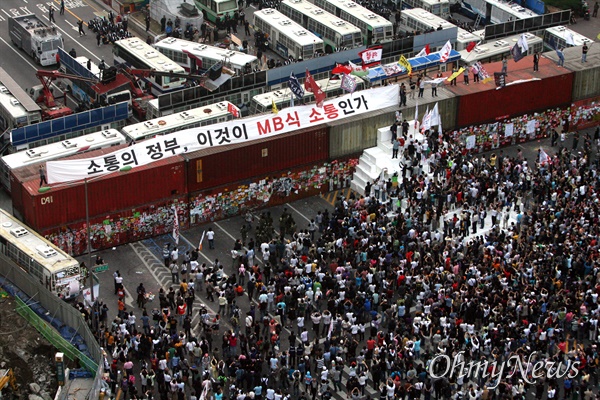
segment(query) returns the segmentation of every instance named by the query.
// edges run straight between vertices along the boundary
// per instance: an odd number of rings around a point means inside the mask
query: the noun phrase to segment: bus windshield
[[[41,50],[44,52],[53,50],[52,43],[52,41],[45,41],[41,43]]]

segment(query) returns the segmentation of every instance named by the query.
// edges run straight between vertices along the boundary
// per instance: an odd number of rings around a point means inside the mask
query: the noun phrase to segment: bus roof
[[[22,105],[13,95],[9,93],[5,86],[0,85],[0,103],[2,106],[15,120],[22,117],[27,117],[28,113]]]
[[[222,60],[227,58],[230,63],[237,66],[243,66],[247,64],[251,64],[257,61],[257,56],[252,55],[241,52],[193,42],[184,39],[168,37],[154,44],[154,48],[163,48],[182,52],[185,50],[200,58],[204,57],[217,60]]]
[[[464,50],[459,51],[461,57],[461,61],[469,63],[477,61],[481,59],[486,59],[495,55],[503,54],[509,52],[521,36],[521,34],[500,39],[492,42],[492,41],[482,44],[477,45],[471,52]],[[542,39],[530,33],[525,33],[525,36],[530,47],[538,43],[542,43]]]
[[[362,34],[359,28],[316,6],[304,0],[283,0],[281,4],[284,4],[316,21],[317,22],[327,26],[340,35],[345,35],[357,32]]]
[[[392,22],[383,17],[379,15],[351,0],[324,0],[327,2],[350,14],[369,25],[374,27],[389,26],[393,26]]]
[[[491,5],[500,9],[512,15],[518,19],[523,19],[530,18],[538,15],[532,11],[521,6],[515,3],[509,3],[497,0],[485,0],[485,2],[491,4]]]
[[[117,40],[114,45],[122,48],[136,56],[151,68],[157,71],[167,72],[184,73],[186,72],[183,68],[148,44],[136,37]]]
[[[414,8],[412,9],[407,9],[402,11],[403,16],[414,19],[431,28],[432,29],[436,29],[441,26],[444,29],[455,27],[455,25],[449,22],[443,18],[421,8]]]
[[[322,39],[306,29],[280,12],[274,9],[267,8],[259,11],[254,11],[254,16],[259,18],[266,22],[274,28],[287,36],[292,38],[297,41],[299,45],[303,46],[312,44],[323,43]]]
[[[109,129],[61,141],[27,150],[14,153],[1,157],[2,162],[12,170],[25,166],[56,159],[97,148],[106,147],[126,142],[125,137],[117,130],[113,129]]]
[[[230,114],[228,107],[231,103],[227,101],[199,107],[178,113],[156,118],[151,120],[130,125],[122,128],[122,132],[132,140],[142,140],[149,136],[159,135],[163,131],[194,124],[201,121]]]
[[[447,3],[449,3],[449,0],[419,0],[424,4],[426,4],[430,6]],[[401,11],[404,12],[404,11],[405,10]]]
[[[4,86],[10,93],[21,105],[26,111],[31,112],[41,111],[40,106],[31,98],[27,94],[8,74],[4,69],[0,67],[0,85]]]
[[[564,26],[557,26],[545,29],[550,33],[551,33],[565,40],[567,39],[567,35],[571,34],[573,38],[573,42],[575,43],[575,46],[579,46],[585,43],[589,43],[593,42],[592,40]]]
[[[36,232],[16,219],[3,209],[0,209],[0,236],[15,246],[24,253],[31,259],[44,266],[52,273],[59,271],[65,268],[78,265],[77,260],[71,257],[66,253],[44,238]]]

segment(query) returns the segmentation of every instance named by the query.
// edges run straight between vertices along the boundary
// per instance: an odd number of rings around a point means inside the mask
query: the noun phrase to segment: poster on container
[[[536,120],[534,119],[527,121],[527,134],[531,135],[535,133],[536,127]]]
[[[513,136],[514,128],[514,123],[509,123],[505,125],[505,135],[506,137],[510,137]]]
[[[474,135],[470,135],[472,136],[468,136],[465,141],[465,145],[466,149],[470,149],[468,150],[475,148],[476,142],[476,136]]]
[[[281,110],[276,114],[266,114],[200,127],[192,128],[153,138],[99,157],[46,162],[46,170],[49,184],[90,179],[115,172],[127,170],[173,156],[218,146],[247,143],[263,138],[289,133],[297,130],[309,128],[397,105],[399,101],[399,89],[397,85],[390,85],[356,92],[325,101],[323,107],[318,107],[314,104],[289,107]]]

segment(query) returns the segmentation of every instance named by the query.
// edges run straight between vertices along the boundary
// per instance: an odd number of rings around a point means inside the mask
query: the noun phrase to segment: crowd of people
[[[120,388],[125,398],[260,399],[399,399],[523,399],[528,393],[539,398],[598,399],[598,318],[600,314],[599,191],[598,158],[568,146],[528,161],[521,152],[513,157],[502,154],[491,157],[466,154],[445,135],[427,134],[427,146],[418,145],[402,131],[405,143],[400,161],[405,167],[396,175],[369,184],[364,194],[338,198],[333,209],[318,213],[306,226],[297,226],[285,209],[276,232],[271,214],[260,214],[261,240],[254,242],[253,217],[244,218],[241,238],[233,246],[231,267],[217,260],[211,265],[199,264],[197,251],[181,255],[170,249],[165,250],[165,266],[178,266],[175,285],[159,293],[160,309],[149,310],[143,300],[137,303],[144,310],[140,321],[123,306],[114,322],[103,321],[99,337],[113,361],[109,368],[113,394]],[[454,366],[488,361],[481,372],[457,373]],[[503,372],[491,369],[493,364],[514,363]],[[197,297],[212,306],[198,306]],[[192,326],[195,313],[201,322]],[[144,297],[142,284],[137,295]],[[115,292],[120,296],[116,277]]]

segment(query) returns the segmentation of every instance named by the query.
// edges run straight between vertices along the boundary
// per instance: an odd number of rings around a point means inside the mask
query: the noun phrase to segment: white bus
[[[82,272],[79,262],[15,218],[3,209],[0,209],[0,252],[13,260],[16,264],[49,290],[58,296],[66,300],[76,298],[82,290]]]
[[[117,40],[113,46],[114,66],[124,65],[123,64],[132,68],[154,70],[161,72],[170,72],[178,74],[185,74],[184,68],[180,66],[145,42],[135,37]],[[182,89],[187,79],[180,77],[158,76],[155,76],[141,79],[151,85],[152,93],[157,96],[166,93]]]
[[[455,44],[454,49],[458,51],[464,50],[469,44],[473,42],[477,43],[484,39],[484,34],[478,34],[475,32],[471,33],[459,27],[458,30],[457,39]]]
[[[65,140],[6,155],[0,158],[0,179],[3,186],[9,193],[11,191],[10,176],[12,171],[22,167],[41,163],[76,154],[123,144],[127,142],[126,137],[115,129],[108,129],[86,135],[72,138]]]
[[[564,48],[574,46],[581,46],[585,43],[591,44],[592,40],[564,26],[558,26],[545,29],[543,41],[545,46],[549,49],[552,47],[549,44],[552,37],[557,48]],[[566,40],[572,40],[574,44],[568,44]]]
[[[363,37],[363,44],[368,46],[385,42],[392,41],[394,33],[392,22],[362,6],[350,0],[315,0],[314,4],[328,12],[356,26],[362,31]]]
[[[449,29],[457,26],[440,17],[430,12],[420,8],[413,8],[413,9],[402,10],[401,24],[408,28],[409,31],[418,31],[423,33],[431,31]]]
[[[8,74],[4,69],[0,68],[0,134],[8,130],[37,123],[42,121],[41,109],[13,79]]]
[[[168,37],[154,44],[154,46],[158,51],[174,61],[188,72],[195,73],[208,70],[215,64],[220,63],[225,67],[235,71],[236,75],[241,75],[253,72],[259,68],[259,61],[256,56],[245,53],[193,42],[183,39]]]
[[[432,13],[443,18],[450,16],[450,0],[397,0],[396,3],[400,3],[401,1],[403,7],[408,8],[420,8]]]
[[[291,106],[291,97],[294,96],[287,86],[278,90],[273,91],[254,96],[251,101],[250,110],[250,115],[266,113],[271,113],[273,102],[279,110]],[[316,82],[322,89],[325,93],[327,99],[334,98],[347,93],[341,87],[341,79],[323,79]],[[356,91],[364,89],[364,81],[356,76],[348,75],[357,83]],[[303,101],[304,105],[314,101],[314,95],[305,90]],[[300,105],[300,101],[294,97],[294,105]]]
[[[323,40],[314,34],[308,31],[299,24],[276,10],[270,8],[254,12],[254,27],[268,34],[268,42],[271,49],[285,58],[291,57],[296,60],[301,59],[310,59],[324,52],[324,44]]]
[[[474,64],[476,62],[487,63],[499,61],[504,57],[511,57],[511,50],[517,42],[521,35],[515,35],[509,37],[477,45],[471,52],[464,50],[459,51],[461,58],[459,62],[460,66],[466,66]],[[530,33],[525,33],[529,49],[526,55],[533,55],[536,51],[543,52],[543,43],[542,39]]]
[[[325,52],[328,53],[360,47],[363,45],[362,34],[359,28],[337,17],[310,3],[306,0],[283,0],[280,4],[279,9],[283,14],[315,34],[323,40],[325,45]]]
[[[491,11],[490,23],[495,24],[529,18],[536,16],[538,15],[532,11],[521,6],[519,4],[508,1],[492,0],[464,0],[470,7],[484,18],[489,7]]]
[[[230,107],[234,107],[239,114],[239,110],[230,102],[224,101],[215,104],[199,107],[178,113],[165,116],[142,122],[124,127],[121,131],[131,141],[138,142],[145,139],[167,134],[173,132],[201,126],[205,126],[228,121],[234,119],[233,114],[229,111]]]

